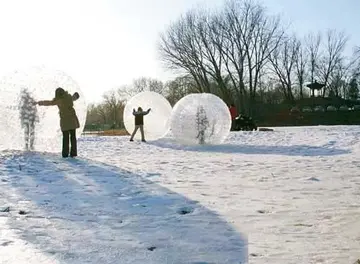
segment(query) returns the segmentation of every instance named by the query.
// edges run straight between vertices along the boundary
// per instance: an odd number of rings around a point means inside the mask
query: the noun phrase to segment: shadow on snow
[[[154,146],[162,148],[166,148],[176,150],[181,150],[199,152],[206,152],[229,153],[243,154],[268,155],[276,155],[299,156],[331,156],[347,154],[352,152],[349,150],[330,148],[326,146],[317,147],[317,146],[302,145],[282,146],[251,145],[241,144],[230,144],[208,145],[201,145],[187,146],[178,144],[174,140],[170,139],[161,139],[159,140],[153,141],[146,143]]]
[[[16,220],[19,215],[14,210],[9,218],[9,225],[18,231],[22,239],[31,243],[43,252],[64,263],[203,263],[247,263],[247,239],[236,231],[216,214],[197,203],[137,175],[109,165],[88,160],[62,159],[57,155],[32,152],[33,153],[15,153],[5,156],[3,162],[7,180],[6,185],[10,194],[16,192],[21,196],[14,200],[15,210],[28,210],[26,215]],[[21,200],[26,200],[30,203],[27,208],[19,208]]]

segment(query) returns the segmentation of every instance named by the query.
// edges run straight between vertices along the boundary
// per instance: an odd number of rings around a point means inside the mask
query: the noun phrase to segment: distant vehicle
[[[252,118],[242,114],[241,114],[234,119],[234,124],[233,131],[256,131],[257,129],[257,127]]]

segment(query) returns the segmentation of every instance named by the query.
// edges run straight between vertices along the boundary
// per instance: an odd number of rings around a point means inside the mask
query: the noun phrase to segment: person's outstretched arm
[[[137,110],[133,109],[133,114],[134,116],[143,115],[147,115],[150,111],[151,109],[150,108],[146,111],[135,111]]]
[[[41,100],[43,101],[38,101],[37,104],[41,106],[50,106],[57,105],[57,101],[55,100]]]

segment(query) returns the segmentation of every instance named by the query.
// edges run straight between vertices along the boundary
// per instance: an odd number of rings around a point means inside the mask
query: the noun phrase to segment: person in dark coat
[[[79,98],[79,94],[77,92],[72,95],[67,92],[62,88],[60,87],[56,89],[54,99],[50,100],[37,101],[38,105],[45,106],[57,106],[59,110],[60,122],[60,127],[62,131],[63,137],[62,152],[62,156],[65,158],[69,156],[69,143],[71,143],[70,156],[73,157],[77,156],[77,148],[76,129],[80,127],[79,121],[75,110],[73,106],[73,102]]]
[[[133,114],[135,117],[135,127],[133,132],[130,138],[130,141],[133,141],[133,139],[138,129],[140,129],[141,133],[141,140],[142,142],[146,142],[144,132],[144,127],[143,129],[144,123],[144,116],[148,114],[151,110],[151,108],[150,107],[147,111],[143,111],[141,107],[138,107],[138,109],[136,112],[134,108],[133,110]]]

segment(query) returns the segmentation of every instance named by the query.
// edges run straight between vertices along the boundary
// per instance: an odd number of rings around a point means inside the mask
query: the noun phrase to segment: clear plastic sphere
[[[150,91],[146,91],[137,94],[130,99],[127,103],[124,109],[123,115],[123,119],[125,127],[128,133],[131,135],[135,127],[135,118],[133,114],[133,109],[137,110],[140,106],[145,112],[150,108],[152,109],[148,114],[144,116],[144,132],[146,140],[156,140],[161,138],[165,136],[168,132],[170,128],[170,119],[172,108],[170,104],[166,98],[160,94],[155,92]],[[140,128],[135,135],[134,139],[141,139]]]
[[[42,100],[52,100],[55,95],[55,89],[61,87],[71,94],[78,92],[80,96],[79,100],[74,101],[74,107],[80,123],[80,128],[76,130],[78,138],[80,136],[85,125],[87,110],[87,106],[83,95],[78,84],[72,78],[60,71],[40,66],[21,69],[13,72],[5,76],[0,79],[0,91],[1,95],[0,100],[0,150],[10,149],[11,150],[29,150],[53,152],[61,152],[62,134],[60,127],[60,120],[58,106],[44,106],[34,105],[34,102]]]
[[[197,94],[189,94],[178,101],[174,106],[171,117],[171,133],[177,141],[183,144],[193,145],[200,144],[220,144],[226,139],[230,132],[231,124],[231,116],[228,108],[224,101],[217,96],[209,93],[199,93]]]

